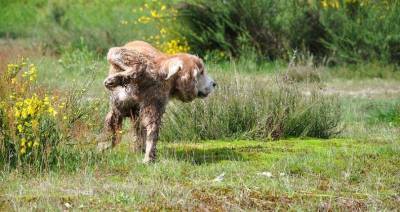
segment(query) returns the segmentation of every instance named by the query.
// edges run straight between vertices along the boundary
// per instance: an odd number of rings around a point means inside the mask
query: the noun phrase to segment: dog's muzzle
[[[204,98],[208,96],[208,92],[207,94],[200,91],[198,93],[198,97],[203,98]]]

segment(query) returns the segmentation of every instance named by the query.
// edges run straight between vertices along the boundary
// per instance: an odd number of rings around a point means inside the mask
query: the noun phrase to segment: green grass
[[[142,36],[143,29],[141,30],[131,25],[127,26],[120,24],[124,19],[132,22],[144,14],[133,13],[132,9],[137,8],[143,4],[143,1],[100,1],[70,2],[61,0],[51,1],[44,0],[22,1],[13,1],[5,0],[0,3],[0,19],[5,21],[0,22],[0,37],[11,38],[15,38],[28,37],[33,38],[52,51],[59,52],[63,52],[63,49],[69,46],[82,47],[82,41],[93,50],[99,52],[105,52],[110,46],[114,46]]]
[[[398,33],[399,2],[395,0],[390,8],[380,4],[354,5],[353,16],[348,10],[351,5],[337,9],[324,9],[319,6],[297,1],[275,2],[270,0],[238,1],[230,8],[220,1],[206,11],[207,7],[198,7],[200,14],[188,20],[195,25],[179,26],[181,19],[174,24],[176,36],[186,35],[194,52],[203,54],[208,70],[220,85],[209,98],[188,104],[171,102],[164,117],[158,151],[158,161],[150,165],[141,164],[143,155],[131,152],[128,138],[117,148],[101,153],[96,151],[96,143],[102,131],[103,119],[108,109],[108,93],[102,84],[109,68],[104,54],[108,48],[136,39],[144,39],[159,32],[154,25],[135,24],[138,18],[149,13],[138,8],[146,1],[82,1],[73,3],[63,0],[42,0],[18,1],[4,0],[0,5],[0,75],[7,63],[16,61],[18,56],[30,57],[38,68],[39,92],[47,91],[60,97],[68,103],[64,113],[72,121],[62,127],[64,140],[55,149],[55,162],[43,169],[34,164],[11,168],[5,161],[0,161],[0,211],[57,210],[207,210],[211,211],[232,210],[276,210],[373,211],[396,210],[400,207],[400,105],[399,39]],[[220,182],[214,180],[221,174],[225,175]],[[330,137],[326,141],[310,137]],[[5,140],[0,134],[0,145]],[[169,5],[180,1],[170,0]],[[196,24],[203,25],[196,30]]]
[[[74,209],[120,210],[137,209],[157,210],[161,209],[184,210],[207,209],[211,210],[270,209],[283,209],[310,210],[323,209],[346,210],[392,210],[399,207],[399,188],[400,166],[398,141],[383,142],[343,139],[322,140],[308,139],[303,140],[291,139],[276,142],[242,141],[207,141],[199,143],[161,143],[159,149],[159,158],[158,163],[146,166],[140,163],[142,155],[129,152],[127,145],[123,144],[113,151],[104,153],[94,162],[75,172],[23,173],[17,171],[3,172],[0,179],[1,183],[0,210],[27,210],[33,208],[51,210],[66,209],[69,205]],[[224,178],[220,183],[213,180],[224,172]],[[261,172],[271,172],[272,177],[261,176]]]
[[[60,210],[70,208],[77,210],[108,210],[112,209],[173,210],[248,210],[253,209],[264,210],[285,209],[302,210],[394,210],[399,207],[400,147],[400,132],[396,121],[399,115],[398,110],[399,100],[398,71],[377,78],[373,73],[368,79],[351,74],[341,77],[340,70],[345,74],[358,67],[349,66],[336,68],[306,66],[292,66],[296,72],[287,83],[298,90],[294,93],[284,93],[290,95],[296,94],[300,110],[292,114],[291,119],[284,122],[289,129],[294,129],[293,134],[287,134],[288,139],[272,141],[265,136],[256,135],[254,140],[236,140],[243,138],[252,138],[249,133],[242,133],[239,129],[247,129],[249,123],[260,124],[258,112],[274,108],[279,112],[282,104],[274,104],[272,91],[282,92],[276,84],[286,77],[287,65],[279,63],[261,63],[251,60],[244,60],[214,63],[206,62],[209,71],[220,85],[210,98],[183,105],[175,102],[169,105],[165,118],[158,150],[159,160],[154,164],[147,166],[141,163],[143,155],[130,152],[127,137],[118,148],[100,154],[95,151],[96,140],[101,131],[104,116],[108,108],[108,94],[102,84],[109,67],[104,58],[84,48],[79,49],[71,48],[59,55],[34,57],[30,60],[38,65],[40,85],[61,96],[73,94],[68,115],[82,118],[70,126],[70,139],[60,144],[57,163],[49,169],[38,171],[37,167],[28,167],[9,169],[7,165],[0,168],[0,210]],[[332,134],[333,139],[319,140],[297,132],[298,127],[311,126],[318,133],[321,117],[327,117],[326,109],[340,107],[339,134]],[[319,90],[322,99],[336,99],[333,103],[326,102],[318,107],[319,100],[307,105],[312,90]],[[388,67],[368,65],[358,68],[362,72],[378,73]],[[311,81],[310,72],[316,72],[320,78]],[[180,124],[173,126],[171,117],[179,118]],[[220,183],[213,180],[224,172],[224,178]],[[272,177],[261,176],[261,172],[271,172]],[[194,138],[189,136],[203,134],[208,136]],[[314,108],[308,114],[306,108]],[[198,118],[197,122],[192,119],[194,115]],[[212,137],[217,140],[203,140]]]

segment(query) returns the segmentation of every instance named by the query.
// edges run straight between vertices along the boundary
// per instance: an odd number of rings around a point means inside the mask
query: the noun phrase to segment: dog
[[[110,102],[111,108],[106,117],[105,122],[105,126],[107,130],[111,135],[112,147],[116,146],[121,140],[121,134],[122,122],[124,118],[130,118],[136,133],[136,140],[135,149],[145,153],[143,161],[145,163],[153,162],[156,158],[156,147],[162,118],[167,104],[170,99],[174,98],[184,102],[190,102],[197,98],[205,98],[213,91],[217,84],[207,73],[202,59],[197,56],[185,53],[173,55],[168,55],[163,53],[144,41],[134,41],[128,43],[121,47],[114,47],[109,50],[107,55],[107,59],[110,64],[109,75],[104,82],[105,87],[110,91]]]

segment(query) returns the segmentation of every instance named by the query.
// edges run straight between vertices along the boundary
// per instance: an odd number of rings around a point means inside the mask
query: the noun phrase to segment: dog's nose
[[[216,81],[215,83],[214,81],[212,84],[213,87],[216,87],[217,85]]]

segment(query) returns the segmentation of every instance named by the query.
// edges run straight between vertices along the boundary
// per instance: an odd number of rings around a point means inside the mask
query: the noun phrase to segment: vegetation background
[[[277,210],[281,209],[318,210],[397,210],[400,205],[400,153],[400,71],[400,0],[290,0],[284,1],[262,0],[247,1],[235,0],[146,1],[116,0],[101,1],[97,0],[1,0],[0,5],[0,189],[0,210],[64,209],[175,210]],[[189,104],[174,101],[169,104],[161,132],[158,162],[148,167],[140,163],[140,154],[129,151],[128,146],[135,137],[129,131],[129,123],[125,123],[123,144],[112,150],[99,153],[96,149],[98,141],[102,139],[103,119],[108,109],[108,94],[102,85],[108,67],[105,56],[108,49],[136,39],[147,41],[168,54],[188,52],[202,56],[210,73],[218,82],[219,86],[215,93],[205,100],[197,100]]]

